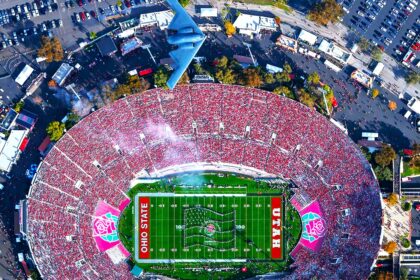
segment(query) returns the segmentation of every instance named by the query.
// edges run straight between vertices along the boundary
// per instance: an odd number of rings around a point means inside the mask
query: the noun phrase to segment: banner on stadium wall
[[[274,259],[282,259],[283,244],[282,225],[282,209],[281,198],[279,197],[274,197],[272,198],[271,199],[271,208],[272,214],[271,212],[272,220],[271,226],[272,228],[271,237],[272,241],[271,248],[271,258]]]
[[[120,242],[118,236],[117,230],[118,218],[120,214],[120,211],[103,201],[100,201],[97,206],[95,210],[95,215],[92,224],[93,236],[100,252],[103,252],[119,244]]]

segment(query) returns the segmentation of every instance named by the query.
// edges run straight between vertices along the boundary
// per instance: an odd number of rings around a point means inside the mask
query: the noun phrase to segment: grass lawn
[[[404,160],[403,163],[403,168],[404,172],[401,175],[401,177],[404,177],[416,175],[420,175],[420,168],[415,168],[410,167],[409,162]]]

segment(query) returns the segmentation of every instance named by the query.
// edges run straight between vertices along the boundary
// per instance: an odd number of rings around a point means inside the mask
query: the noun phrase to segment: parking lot
[[[342,22],[353,30],[357,35],[362,36],[382,48],[390,55],[400,61],[408,49],[419,35],[420,27],[420,9],[418,9],[418,0],[399,0],[395,1],[377,0],[346,0],[340,1],[346,13]]]

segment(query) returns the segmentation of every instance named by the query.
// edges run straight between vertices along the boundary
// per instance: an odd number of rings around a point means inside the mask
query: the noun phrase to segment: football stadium
[[[370,166],[356,145],[339,129],[322,115],[293,100],[258,89],[218,84],[192,84],[177,87],[173,90],[155,89],[121,99],[90,114],[68,131],[54,146],[38,168],[23,208],[26,235],[34,261],[44,279],[131,279],[140,272],[147,276],[163,275],[179,279],[244,279],[267,273],[277,278],[308,279],[366,279],[375,265],[380,245],[382,212],[379,187]]]

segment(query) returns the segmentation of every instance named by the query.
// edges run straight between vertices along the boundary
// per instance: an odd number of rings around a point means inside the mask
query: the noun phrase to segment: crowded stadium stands
[[[119,100],[87,116],[65,134],[55,145],[41,164],[28,195],[28,239],[34,259],[44,279],[131,279],[128,265],[124,262],[113,264],[105,252],[99,251],[92,236],[92,216],[99,201],[103,201],[116,208],[127,203],[126,193],[130,186],[130,181],[142,170],[153,172],[169,166],[195,162],[230,163],[253,167],[291,180],[297,188],[291,203],[299,211],[311,202],[317,200],[323,212],[327,230],[322,246],[319,251],[311,251],[299,244],[291,254],[294,260],[291,279],[360,279],[367,278],[378,252],[381,227],[381,210],[379,188],[368,163],[353,142],[329,121],[315,111],[293,100],[256,89],[216,84],[195,84],[176,87],[173,91],[154,89]]]

